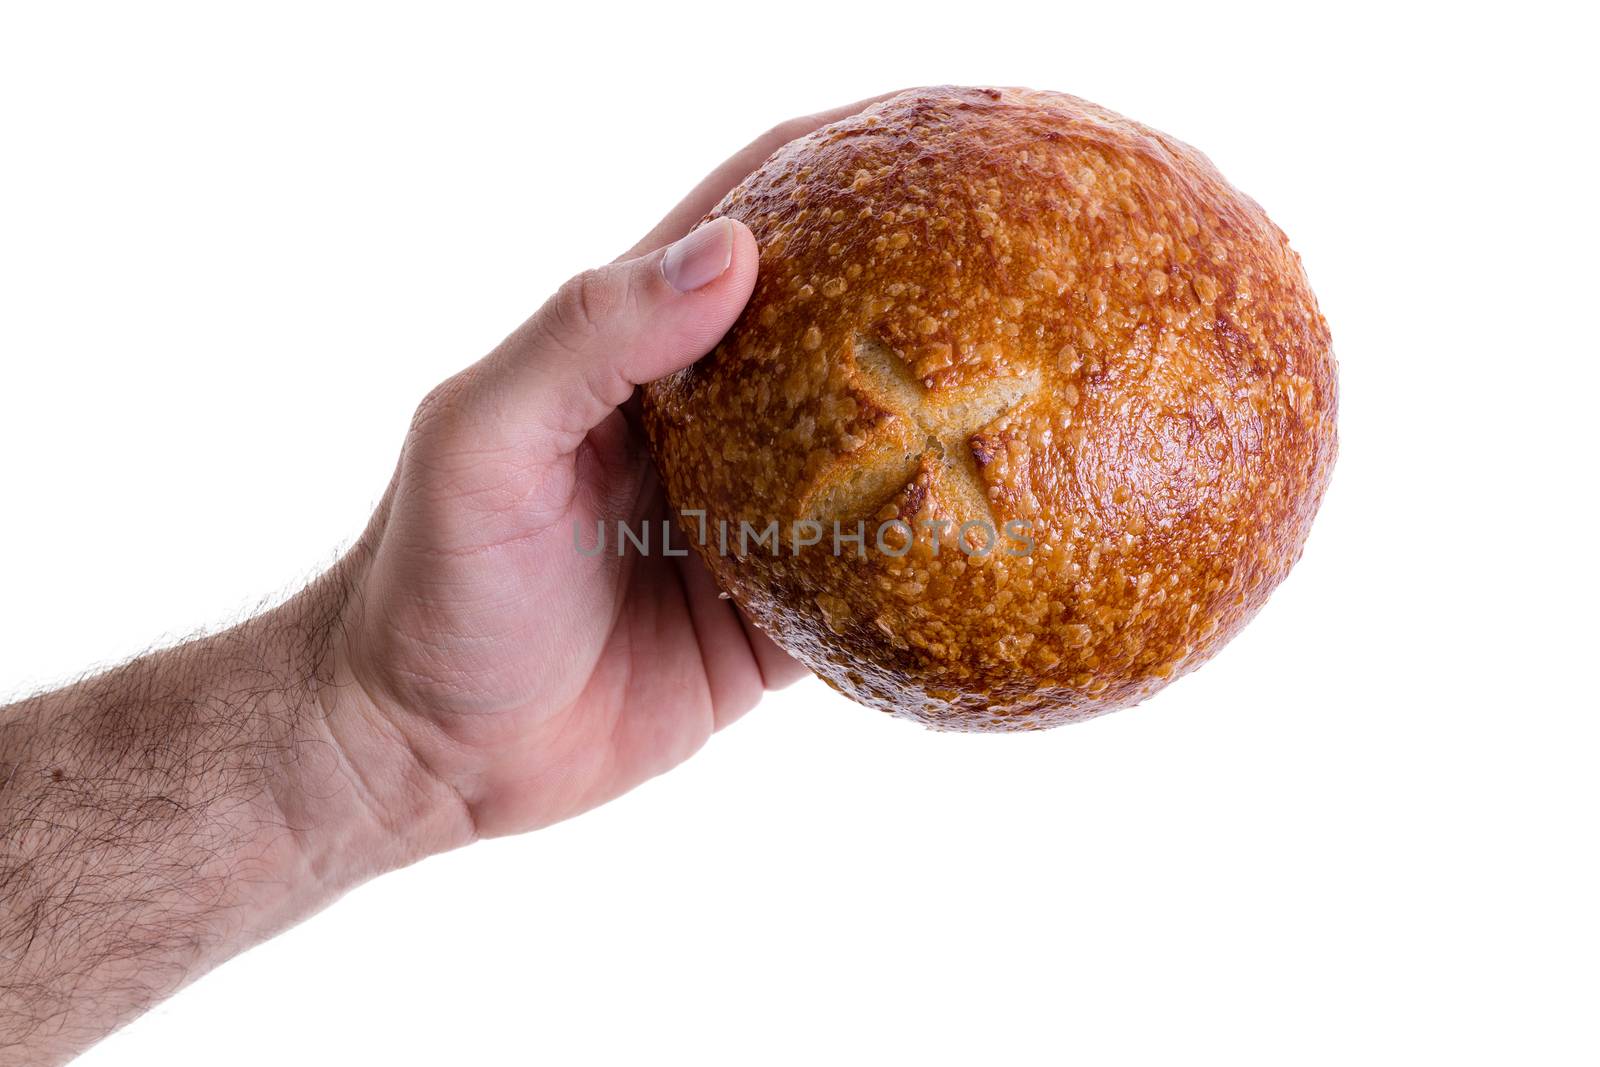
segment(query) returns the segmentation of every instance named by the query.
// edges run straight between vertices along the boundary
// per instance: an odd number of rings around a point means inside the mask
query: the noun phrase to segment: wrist
[[[0,1047],[19,1051],[30,1061],[68,1056],[204,970],[306,916],[362,880],[466,840],[471,826],[454,792],[428,773],[397,730],[342,680],[329,642],[341,609],[333,573],[283,606],[221,633],[140,658],[112,671],[0,710],[0,966]]]
[[[350,581],[348,560],[261,621],[295,636],[303,713],[293,716],[291,754],[274,789],[274,801],[293,842],[294,859],[303,869],[296,881],[310,897],[298,910],[313,909],[372,877],[471,842],[475,836],[471,815],[460,794],[431,768],[394,712],[373,700],[350,672],[342,638]]]

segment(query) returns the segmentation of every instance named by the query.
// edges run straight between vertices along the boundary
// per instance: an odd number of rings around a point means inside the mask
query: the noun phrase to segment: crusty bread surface
[[[671,506],[719,584],[779,644],[852,699],[943,729],[1012,730],[1053,726],[1135,703],[1206,661],[1256,613],[1299,556],[1335,461],[1337,390],[1329,333],[1295,252],[1257,204],[1230,186],[1202,154],[1170,137],[1072,96],[1021,89],[937,87],[906,92],[784,146],[713,210],[748,224],[762,248],[755,292],[735,326],[704,360],[645,389],[644,420]]]

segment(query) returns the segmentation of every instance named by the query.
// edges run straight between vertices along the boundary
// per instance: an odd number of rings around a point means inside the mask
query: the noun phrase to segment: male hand
[[[758,249],[748,229],[728,219],[693,228],[730,188],[785,142],[866,103],[779,125],[716,171],[624,259],[575,278],[489,356],[436,388],[418,409],[391,484],[357,546],[326,575],[280,607],[219,633],[151,655],[0,710],[0,1065],[59,1063],[224,959],[313,912],[362,879],[477,838],[541,827],[601,803],[683,760],[762,695],[803,672],[723,600],[693,555],[614,553],[616,523],[659,523],[671,518],[629,407],[636,387],[702,357],[735,321],[755,285]],[[583,554],[574,545],[575,525],[591,545],[598,521],[612,532],[611,552]]]
[[[346,568],[349,593],[335,665],[343,700],[364,703],[363,717],[412,752],[421,770],[460,800],[462,835],[497,835],[540,827],[594,806],[679,763],[771,689],[796,680],[804,670],[743,618],[696,559],[659,553],[660,522],[671,517],[628,402],[636,386],[688,365],[708,351],[735,321],[755,285],[758,249],[746,226],[725,218],[688,230],[741,178],[784,142],[864,106],[865,102],[780,125],[718,169],[625,258],[572,279],[491,355],[436,388],[417,410],[393,483]],[[647,556],[615,552],[617,521],[651,524],[658,550]],[[574,548],[574,526],[592,548],[599,520],[608,532],[607,551],[585,556]],[[347,747],[382,746],[370,739],[346,739]]]

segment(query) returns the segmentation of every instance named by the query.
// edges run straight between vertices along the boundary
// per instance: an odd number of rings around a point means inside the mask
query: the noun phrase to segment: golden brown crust
[[[706,512],[704,557],[722,587],[784,647],[854,700],[949,729],[1023,729],[1055,725],[1132,704],[1207,660],[1252,616],[1297,558],[1335,461],[1336,367],[1325,322],[1285,236],[1193,148],[1075,97],[1027,90],[941,87],[909,91],[784,146],[713,211],[745,222],[762,246],[757,288],[736,326],[705,360],[646,389],[645,421],[672,505]],[[791,553],[794,522],[866,522],[866,559],[830,540]],[[927,525],[936,520],[984,522],[1000,536],[987,556],[968,556]],[[759,531],[776,519],[785,542],[776,556],[749,538],[739,558],[739,522]],[[873,531],[897,516],[916,530],[916,543],[898,558],[904,528],[892,527],[880,552]],[[1006,522],[1031,523],[1032,552],[1004,533]],[[728,552],[719,550],[719,521],[729,524]]]

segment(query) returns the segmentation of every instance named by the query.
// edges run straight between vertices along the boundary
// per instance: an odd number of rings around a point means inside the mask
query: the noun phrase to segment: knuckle
[[[414,439],[432,434],[449,425],[457,418],[464,402],[465,383],[461,375],[456,375],[441,382],[428,392],[419,403],[413,414],[408,436]]]
[[[765,146],[770,152],[804,135],[815,127],[815,121],[809,116],[798,116],[778,123],[772,127],[755,143],[759,146]]]
[[[786,143],[804,135],[816,129],[819,124],[819,120],[815,113],[791,118],[779,124],[778,131]]]
[[[563,284],[549,305],[550,332],[561,343],[572,344],[599,331],[603,325],[617,314],[626,301],[626,288],[616,271],[601,268],[584,271]]]

